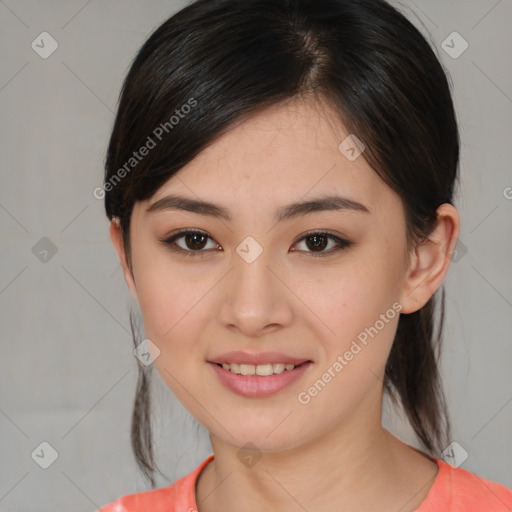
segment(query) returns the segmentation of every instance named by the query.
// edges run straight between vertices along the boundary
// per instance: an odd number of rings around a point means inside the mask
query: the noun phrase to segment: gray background
[[[0,214],[0,304],[2,347],[0,362],[0,511],[92,511],[122,495],[149,488],[136,469],[129,443],[130,416],[136,376],[128,319],[130,298],[108,235],[108,226],[102,204],[91,192],[102,183],[102,168],[120,86],[134,54],[152,30],[185,3],[173,1],[79,0],[72,1],[0,0],[1,65],[0,70],[1,167]],[[511,375],[512,287],[511,271],[512,231],[512,177],[509,148],[512,140],[511,0],[418,0],[401,2],[403,11],[423,31],[431,34],[438,53],[452,77],[462,136],[462,181],[457,202],[462,217],[461,248],[446,280],[448,317],[442,369],[454,428],[454,438],[469,454],[462,467],[512,488],[512,459],[510,436],[512,421],[512,379]],[[155,375],[157,440],[160,465],[171,482],[191,471],[211,452],[206,431],[194,421]],[[58,42],[58,49],[44,60],[30,45],[45,30]],[[458,58],[449,57],[441,43],[456,30],[470,45]],[[401,419],[385,413],[385,423],[396,435],[413,444],[411,433]],[[37,465],[52,454],[37,447],[46,440],[59,455],[47,470]],[[447,39],[453,51],[461,50],[460,40]]]

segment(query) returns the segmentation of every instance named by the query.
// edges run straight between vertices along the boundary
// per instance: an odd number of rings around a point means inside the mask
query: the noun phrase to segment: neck
[[[255,453],[258,459],[255,463],[246,465],[239,457],[239,449],[210,434],[215,459],[205,468],[198,481],[196,494],[199,512],[219,510],[234,512],[244,508],[243,504],[249,504],[250,509],[293,511],[303,509],[308,510],[339,511],[342,503],[344,511],[368,509],[414,511],[427,495],[437,473],[437,465],[427,457],[401,442],[381,426],[380,408],[376,417],[347,421],[312,441],[282,451]]]

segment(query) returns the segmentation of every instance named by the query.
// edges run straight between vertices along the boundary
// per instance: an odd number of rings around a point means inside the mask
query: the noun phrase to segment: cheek
[[[324,415],[326,424],[332,424],[349,414],[371,394],[378,396],[376,392],[382,382],[386,363],[393,341],[399,316],[400,307],[388,289],[384,291],[384,283],[375,281],[377,274],[372,274],[368,268],[364,275],[353,275],[341,278],[329,287],[324,288],[324,294],[317,293],[315,311],[319,311],[322,322],[314,321],[322,330],[317,332],[322,344],[316,371],[300,390],[301,395],[297,397],[303,411],[312,416]],[[329,329],[324,329],[326,323]]]
[[[210,321],[214,307],[212,303],[212,288],[215,282],[210,273],[210,278],[193,270],[191,265],[189,270],[171,263],[169,259],[158,257],[145,264],[139,259],[139,271],[137,285],[139,304],[143,319],[145,336],[157,346],[160,352],[155,361],[155,366],[164,381],[183,403],[187,403],[188,397],[179,383],[190,382],[198,382],[198,375],[204,368],[205,350],[201,343],[205,327]]]
[[[299,295],[308,297],[307,304],[309,310],[315,312],[316,317],[306,310],[307,315],[316,326],[316,333],[323,346],[319,354],[318,369],[311,384],[319,380],[317,388],[322,391],[324,383],[331,391],[322,392],[322,397],[316,402],[318,407],[335,406],[341,410],[349,410],[378,379],[382,379],[386,361],[393,342],[399,317],[400,306],[397,301],[398,297],[393,259],[378,261],[372,256],[354,259],[351,263],[329,272],[328,277],[317,275],[317,280],[311,280],[309,287],[304,285]],[[317,391],[312,389],[312,395]]]
[[[168,387],[185,407],[193,411],[195,405],[189,393],[194,388],[189,384],[197,381],[197,374],[203,361],[199,361],[203,355],[198,345],[203,326],[197,316],[200,310],[200,297],[196,286],[185,287],[174,279],[167,277],[147,279],[141,287],[139,295],[139,302],[143,320],[145,335],[158,347],[159,353],[154,362],[155,368]]]
[[[395,273],[391,268],[381,268],[373,259],[353,258],[359,260],[325,270],[321,268],[306,281],[296,283],[299,297],[304,297],[305,311],[311,319],[316,318],[316,323],[324,325],[327,338],[338,340],[347,340],[355,337],[366,328],[372,325],[389,309],[399,296]]]
[[[145,271],[138,281],[137,288],[140,307],[145,326],[147,337],[153,336],[160,341],[164,333],[170,330],[179,318],[179,306],[183,307],[186,301],[184,299],[183,294],[178,291],[179,286],[166,276],[159,276]]]
[[[180,324],[187,321],[188,317],[194,306],[206,292],[206,283],[198,282],[190,272],[184,272],[182,268],[173,263],[170,256],[159,248],[155,248],[153,243],[153,248],[145,250],[139,250],[134,256],[134,262],[135,276],[138,300],[143,318],[147,337],[153,336],[158,343],[164,342],[167,337],[173,335],[173,331],[179,328]],[[140,247],[151,247],[150,241],[145,245],[140,243]]]

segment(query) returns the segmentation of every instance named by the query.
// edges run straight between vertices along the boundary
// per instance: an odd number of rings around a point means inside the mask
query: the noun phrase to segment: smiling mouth
[[[293,370],[306,364],[312,361],[306,361],[297,365],[289,363],[270,363],[254,365],[255,364],[219,363],[213,363],[215,364],[223,369],[235,374],[245,376],[256,376],[265,377]]]

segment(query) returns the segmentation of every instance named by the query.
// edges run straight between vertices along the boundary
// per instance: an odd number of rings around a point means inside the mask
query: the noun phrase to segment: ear
[[[110,234],[111,240],[119,258],[124,277],[132,296],[138,304],[138,297],[133,273],[128,261],[127,255],[124,247],[124,243],[122,231],[118,217],[112,219],[110,226]]]
[[[440,286],[447,272],[458,241],[460,230],[460,219],[457,211],[451,204],[442,204],[437,211],[437,220],[433,230],[426,240],[414,249],[404,283],[400,302],[402,306],[401,313],[412,313],[424,306]]]

